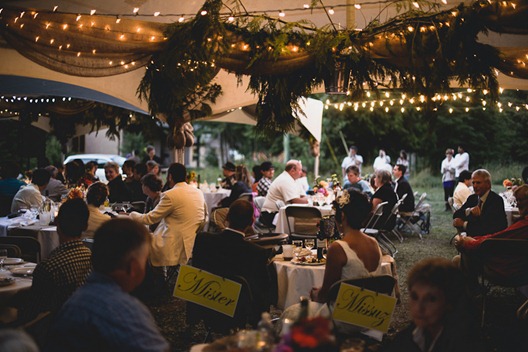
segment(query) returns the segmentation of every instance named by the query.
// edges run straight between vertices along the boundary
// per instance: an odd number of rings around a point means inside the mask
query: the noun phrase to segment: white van
[[[102,183],[107,181],[105,176],[104,169],[104,165],[108,162],[112,161],[117,163],[120,167],[120,173],[122,174],[121,166],[127,159],[123,157],[118,155],[106,154],[74,154],[76,155],[71,155],[67,157],[64,161],[64,165],[76,159],[82,160],[85,164],[91,161],[97,162],[98,168],[96,172],[96,175]]]

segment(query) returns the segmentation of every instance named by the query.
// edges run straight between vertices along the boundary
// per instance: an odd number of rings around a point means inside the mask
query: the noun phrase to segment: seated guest
[[[249,183],[249,175],[247,170],[244,165],[236,165],[235,179],[235,183],[232,185],[231,190],[229,197],[224,198],[220,201],[219,206],[222,207],[228,207],[237,199],[244,193],[251,193],[251,189]]]
[[[45,189],[40,193],[47,197],[56,202],[60,202],[62,197],[67,195],[69,191],[64,184],[60,181],[56,179],[58,172],[57,167],[51,165],[44,167],[50,174],[50,179],[48,184]]]
[[[14,197],[19,190],[22,186],[26,186],[26,183],[22,181],[17,179],[19,172],[19,167],[17,163],[11,162],[7,162],[2,165],[1,174],[2,178],[0,180],[0,209],[2,213],[0,216],[4,216],[10,213],[11,205]]]
[[[96,175],[97,169],[98,169],[98,165],[96,161],[90,161],[85,164],[85,171],[84,178],[85,182],[88,186],[98,181],[99,181],[99,179]]]
[[[160,172],[160,167],[158,163],[153,160],[150,160],[146,162],[146,164],[148,173],[151,173],[157,176],[159,176]]]
[[[236,167],[232,162],[228,161],[222,166],[224,179],[221,182],[221,187],[225,189],[231,189],[235,182],[236,183],[235,177]]]
[[[147,154],[143,161],[145,163],[146,163],[150,160],[155,161],[158,165],[162,165],[162,159],[158,156],[156,154],[156,150],[154,146],[150,145],[149,144],[146,148],[146,152]]]
[[[258,196],[266,196],[269,188],[271,186],[274,173],[275,169],[271,162],[267,161],[264,161],[260,166],[261,173],[262,177],[259,181],[258,185],[257,186],[257,190]]]
[[[131,177],[126,179],[125,182],[130,194],[131,201],[145,201],[145,196],[142,189],[141,178],[147,174],[148,172],[146,164],[140,163],[135,164]]]
[[[395,192],[400,200],[406,193],[407,196],[399,208],[399,212],[409,213],[413,213],[415,205],[414,202],[414,195],[411,187],[404,175],[406,171],[406,166],[401,164],[394,165],[393,174],[395,178]]]
[[[83,238],[93,238],[96,230],[105,222],[111,219],[111,216],[103,213],[100,209],[101,205],[106,201],[109,194],[108,187],[104,183],[100,182],[96,182],[88,187],[86,198],[86,202],[88,206],[89,216],[88,225],[86,229],[83,233]]]
[[[295,181],[297,179],[301,176],[302,168],[302,164],[300,160],[291,160],[286,163],[285,170],[274,180],[269,189],[263,205],[260,220],[265,225],[271,225],[276,214],[278,213],[277,202],[282,202],[285,204],[307,204],[308,202],[306,195]]]
[[[17,210],[24,209],[39,208],[43,205],[44,199],[41,193],[46,187],[48,184],[51,176],[49,172],[45,169],[41,168],[34,171],[32,175],[31,183],[24,187],[19,189],[19,190],[15,195],[12,202],[11,209],[12,214],[19,211]]]
[[[491,176],[487,170],[480,169],[473,172],[472,177],[472,182],[475,194],[470,195],[462,207],[453,214],[453,226],[462,232],[466,232],[471,237],[479,236],[500,231],[507,227],[507,220],[504,205],[503,198],[491,190]]]
[[[131,199],[130,193],[119,172],[119,165],[114,162],[107,162],[104,167],[105,171],[105,175],[108,181],[107,185],[109,190],[109,199],[110,203],[121,202],[126,201],[130,201]]]
[[[248,282],[251,289],[256,307],[253,318],[253,323],[258,322],[261,312],[268,311],[271,303],[271,291],[272,285],[268,269],[268,262],[269,254],[267,250],[244,239],[246,230],[253,225],[253,207],[251,203],[240,198],[232,203],[227,214],[228,227],[222,232],[217,234],[205,233],[199,233],[194,244],[192,264],[196,267],[218,275],[238,275],[244,277]]]
[[[382,254],[376,239],[360,231],[363,223],[370,213],[371,209],[367,196],[355,190],[343,190],[342,195],[338,198],[334,204],[336,211],[336,220],[343,234],[342,239],[336,241],[329,246],[328,251],[324,278],[322,287],[312,289],[310,296],[313,301],[318,302],[325,303],[327,299],[327,294],[331,286],[336,282],[343,279],[348,279],[382,275],[381,268],[381,260]]]
[[[474,238],[457,235],[454,239],[455,246],[461,253],[461,267],[473,284],[477,283],[477,277],[478,271],[482,265],[485,264],[487,269],[501,277],[506,277],[510,278],[518,276],[528,275],[525,271],[526,267],[526,258],[520,258],[511,256],[507,258],[501,257],[492,257],[484,263],[478,253],[481,244],[486,240],[492,238],[524,239],[528,239],[528,185],[525,184],[515,189],[514,193],[520,213],[521,218],[516,222],[504,230],[491,234],[481,236]]]
[[[174,266],[186,263],[191,256],[197,229],[205,219],[205,204],[203,192],[185,182],[187,174],[185,166],[178,163],[172,163],[168,170],[167,180],[171,188],[162,194],[158,205],[152,210],[144,215],[137,212],[131,212],[130,217],[142,224],[149,225],[160,223],[152,235],[151,252],[150,259],[153,266]]]
[[[310,186],[308,183],[307,174],[307,170],[304,168],[302,168],[301,173],[301,177],[299,177],[296,181],[300,186],[303,193],[304,194],[306,194],[310,187]]]
[[[80,186],[84,184],[84,180],[85,168],[83,161],[79,159],[74,159],[74,160],[65,164],[64,169],[64,174],[66,182],[66,186],[69,188]]]
[[[258,193],[257,188],[258,184],[260,180],[263,176],[262,174],[260,165],[254,165],[252,169],[253,177],[253,182],[251,186],[252,192],[254,193]]]
[[[389,171],[382,169],[380,169],[376,171],[375,170],[374,174],[376,190],[372,197],[371,201],[372,205],[372,212],[374,212],[379,204],[383,202],[389,202],[384,208],[380,219],[378,220],[378,224],[384,228],[382,229],[391,230],[394,228],[396,220],[394,219],[386,224],[387,221],[390,215],[390,213],[397,201],[397,196],[393,189],[391,185],[391,176]]]
[[[127,159],[123,164],[122,167],[123,174],[127,177],[125,179],[125,183],[128,183],[133,180],[134,168],[136,164],[134,160]]]
[[[63,306],[52,325],[44,351],[169,351],[169,344],[161,334],[149,310],[137,299],[128,294],[143,282],[149,250],[150,235],[145,227],[129,219],[112,219],[104,224],[96,231],[93,249],[93,272],[88,278],[86,284],[77,290]]]
[[[37,264],[34,271],[32,284],[26,304],[20,308],[19,318],[21,323],[29,322],[41,313],[48,311],[57,312],[67,299],[72,295],[74,291],[85,283],[87,277],[91,270],[91,253],[81,240],[81,234],[86,229],[89,215],[87,207],[82,199],[77,198],[68,200],[60,207],[56,222],[60,245],[52,251],[49,257]]]
[[[473,192],[469,187],[472,185],[472,177],[470,171],[465,170],[460,173],[458,179],[458,183],[454,191],[453,196],[453,206],[456,210],[460,209],[467,199]]]
[[[394,340],[381,349],[385,352],[410,351],[416,352],[423,351],[435,352],[452,351],[456,352],[471,351],[484,351],[474,315],[470,308],[469,300],[465,292],[464,278],[454,264],[448,260],[441,258],[429,258],[421,261],[414,266],[409,273],[407,280],[407,284],[410,297],[409,302],[409,312],[412,322],[408,327],[398,333]]]
[[[141,181],[143,194],[147,196],[145,203],[145,207],[143,213],[147,213],[154,209],[158,204],[161,198],[162,180],[154,174],[149,173],[142,177]],[[148,226],[150,230],[153,233],[159,224],[158,222]]]
[[[372,196],[372,192],[369,183],[361,178],[359,168],[355,165],[349,165],[346,170],[346,174],[348,181],[344,185],[344,189],[355,189],[365,194],[370,198]]]

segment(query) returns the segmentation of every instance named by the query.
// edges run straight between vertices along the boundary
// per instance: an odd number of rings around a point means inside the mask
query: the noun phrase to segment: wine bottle
[[[326,247],[327,247],[327,242],[326,238],[322,239],[318,238],[317,241],[317,257],[318,261],[322,261],[320,260],[324,258],[323,252]]]

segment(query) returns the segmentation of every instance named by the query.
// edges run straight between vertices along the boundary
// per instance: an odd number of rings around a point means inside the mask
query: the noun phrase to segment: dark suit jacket
[[[407,195],[404,201],[399,207],[399,211],[404,212],[413,212],[415,207],[414,196],[412,189],[409,183],[405,177],[402,177],[397,180],[396,186],[396,194],[398,195],[398,199],[401,199],[406,193]]]
[[[240,234],[227,229],[218,234],[207,233],[203,232],[197,235],[193,249],[192,262],[193,266],[207,271],[217,275],[238,275],[244,277],[248,282],[251,289],[257,310],[256,314],[260,317],[261,312],[268,311],[271,303],[272,285],[268,269],[268,264],[269,252],[264,248],[252,243],[246,241]]]
[[[465,210],[478,205],[478,195],[474,194],[470,195],[461,208],[454,213],[453,218],[460,218],[468,222],[466,230],[467,234],[472,237],[495,233],[504,229],[507,227],[507,219],[505,211],[504,204],[502,197],[492,191],[490,191],[482,209],[480,217],[475,217],[471,215],[467,216],[466,217]]]

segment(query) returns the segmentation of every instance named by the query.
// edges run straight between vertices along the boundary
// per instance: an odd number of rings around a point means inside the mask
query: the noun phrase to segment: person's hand
[[[318,288],[314,287],[310,292],[310,299],[315,302],[318,302],[318,298],[320,290],[320,288]]]
[[[472,208],[471,207],[470,214],[475,217],[479,217],[481,214],[481,208],[478,206],[476,206]]]
[[[454,239],[454,243],[455,247],[459,252],[462,247],[463,247],[463,243],[465,239],[465,237],[458,235],[456,235]]]
[[[453,226],[457,228],[463,228],[464,224],[464,220],[460,218],[455,218],[453,221]]]

